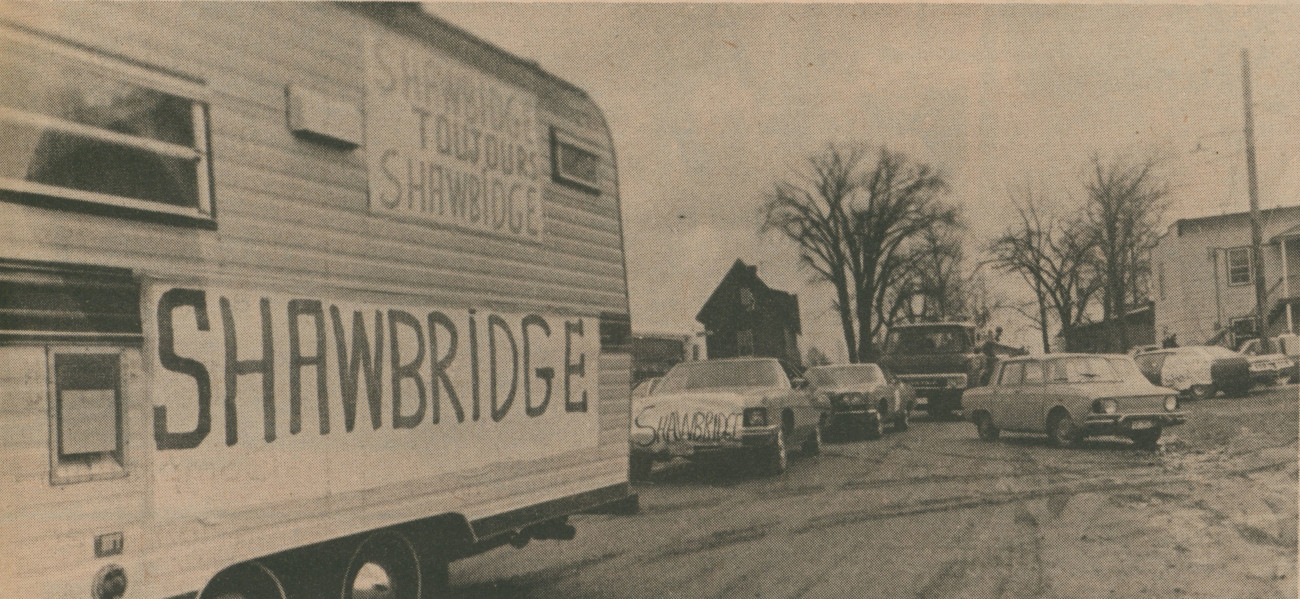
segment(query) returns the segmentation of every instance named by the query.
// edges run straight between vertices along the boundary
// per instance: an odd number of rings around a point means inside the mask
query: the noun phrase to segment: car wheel
[[[884,433],[884,419],[878,413],[873,417],[871,417],[864,427],[864,431],[868,439],[879,439],[883,437]]]
[[[894,421],[894,427],[895,431],[906,431],[910,426],[910,409],[904,408],[898,411]]]
[[[1190,398],[1196,400],[1203,400],[1211,398],[1215,393],[1215,391],[1211,385],[1193,385],[1189,390]]]
[[[651,473],[653,465],[653,457],[646,454],[632,453],[629,457],[629,476],[631,480],[644,480],[648,479]]]
[[[987,442],[996,441],[1000,435],[1000,430],[994,424],[991,417],[987,414],[980,414],[976,419],[975,425],[980,439]]]
[[[818,422],[814,427],[813,431],[805,441],[802,447],[802,454],[809,456],[815,456],[820,454],[823,440],[822,429],[822,423]]]
[[[1159,446],[1157,443],[1162,433],[1162,429],[1158,427],[1142,431],[1132,433],[1131,438],[1137,447],[1144,449],[1155,449]]]
[[[1283,386],[1289,383],[1291,378],[1289,374],[1280,374],[1275,377],[1273,384],[1275,386]]]
[[[759,448],[757,452],[757,462],[761,473],[767,475],[779,475],[787,469],[788,459],[784,429],[778,427],[775,441],[772,445]]]
[[[1071,416],[1067,413],[1063,413],[1053,418],[1048,427],[1049,438],[1053,445],[1064,448],[1076,446],[1082,440],[1082,435]]]

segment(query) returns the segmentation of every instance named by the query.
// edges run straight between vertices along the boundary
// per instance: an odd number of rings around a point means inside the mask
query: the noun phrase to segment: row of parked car
[[[799,372],[770,357],[681,362],[661,378],[644,381],[634,389],[629,463],[633,479],[648,476],[654,462],[677,458],[740,457],[769,475],[785,471],[792,447],[813,455],[820,451],[824,436],[853,434],[878,439],[887,429],[906,430],[920,398],[913,386],[879,364],[820,366]],[[1130,355],[1070,354],[1010,357],[996,361],[984,385],[965,390],[960,399],[965,417],[974,423],[980,439],[995,441],[1002,431],[1044,434],[1057,446],[1072,446],[1088,436],[1120,436],[1142,447],[1154,447],[1164,429],[1185,422],[1182,400],[1208,398],[1222,391],[1229,396],[1245,395],[1255,384],[1282,384],[1295,379],[1295,361],[1285,356],[1253,359],[1219,346],[1194,346],[1177,348],[1149,348]]]

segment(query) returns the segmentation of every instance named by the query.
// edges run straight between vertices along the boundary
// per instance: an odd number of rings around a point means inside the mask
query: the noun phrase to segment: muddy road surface
[[[1056,449],[1040,437],[1007,435],[992,443],[980,442],[969,422],[915,419],[909,431],[887,433],[883,439],[828,443],[820,457],[794,457],[786,474],[767,479],[724,464],[671,463],[657,466],[650,480],[636,484],[642,511],[636,516],[585,515],[571,519],[579,530],[577,540],[534,542],[519,550],[504,548],[452,565],[453,596],[480,598],[852,597],[983,598],[1015,597],[1102,598],[1159,597],[1256,598],[1297,596],[1297,386],[1262,390],[1245,399],[1218,398],[1184,406],[1192,421],[1167,431],[1158,451],[1138,451],[1127,440],[1092,438],[1076,449]]]

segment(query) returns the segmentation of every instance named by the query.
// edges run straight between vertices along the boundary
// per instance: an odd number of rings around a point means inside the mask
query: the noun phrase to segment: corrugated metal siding
[[[538,140],[549,140],[550,127],[558,127],[597,146],[603,165],[596,195],[551,182],[548,173],[541,184],[547,218],[545,235],[540,245],[374,216],[368,210],[365,147],[348,152],[297,139],[285,124],[284,87],[299,83],[360,105],[364,97],[362,49],[368,35],[384,27],[364,14],[370,8],[304,3],[262,4],[194,3],[82,3],[51,8],[35,4],[3,5],[2,20],[205,81],[210,112],[216,231],[65,212],[0,202],[0,222],[10,223],[0,239],[0,257],[125,267],[150,278],[173,281],[242,281],[246,287],[309,290],[339,300],[390,297],[397,301],[443,305],[512,307],[595,316],[603,312],[628,313],[614,155],[601,113],[583,94],[520,63],[508,61],[448,28],[433,27],[428,32],[446,50],[465,52],[466,61],[539,94]],[[449,478],[398,493],[388,489],[201,522],[168,523],[165,533],[141,539],[140,527],[149,528],[150,493],[136,486],[148,481],[147,444],[152,418],[144,391],[128,405],[130,484],[113,481],[49,487],[45,371],[39,348],[1,348],[0,413],[6,426],[27,432],[2,439],[5,484],[28,490],[6,494],[6,512],[22,501],[26,522],[50,521],[50,526],[5,527],[17,546],[39,547],[41,588],[59,590],[35,596],[60,596],[85,587],[62,589],[59,575],[85,568],[88,542],[110,516],[124,520],[135,551],[164,551],[170,559],[155,564],[151,576],[193,578],[218,561],[319,539],[320,534],[352,532],[353,524],[380,526],[402,520],[422,505],[462,506],[454,496],[471,487],[476,501],[462,510],[505,510],[626,480],[630,356],[608,353],[600,358],[599,447],[539,463],[524,462],[496,467],[486,479]],[[37,378],[13,371],[13,351],[32,359]],[[549,165],[549,143],[542,142],[539,163]],[[350,511],[347,518],[326,518],[338,510]],[[148,384],[136,366],[136,385]]]

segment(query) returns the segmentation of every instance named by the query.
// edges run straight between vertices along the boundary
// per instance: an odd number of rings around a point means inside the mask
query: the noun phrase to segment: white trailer
[[[436,596],[445,585],[447,562],[510,542],[573,536],[566,516],[602,506],[635,504],[627,482],[629,402],[628,303],[614,149],[602,113],[582,90],[407,4],[187,3],[0,4],[0,575],[6,596],[30,598],[283,598]]]

